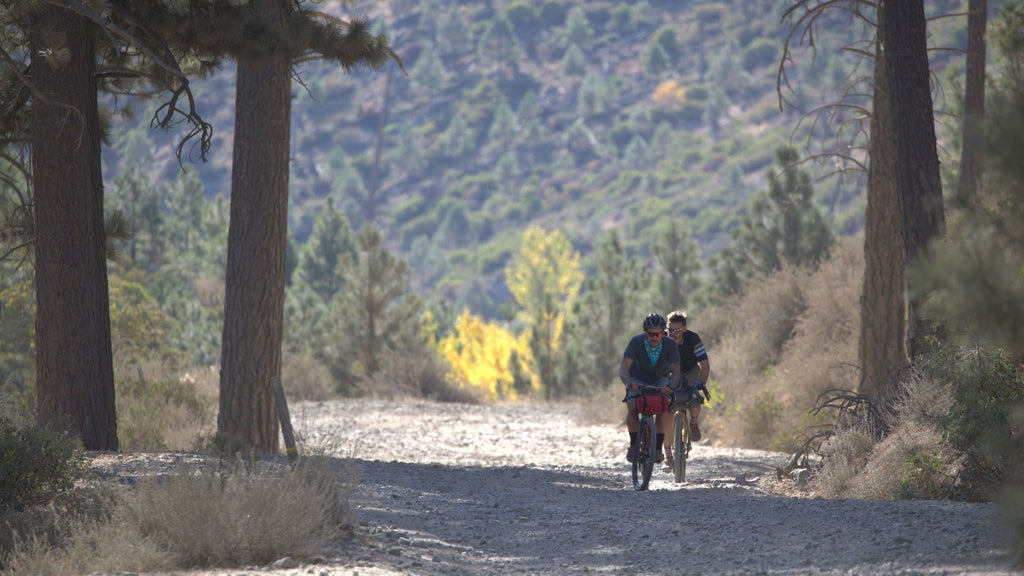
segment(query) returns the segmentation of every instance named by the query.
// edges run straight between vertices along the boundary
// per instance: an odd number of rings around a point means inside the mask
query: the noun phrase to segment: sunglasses
[[[685,331],[685,328],[671,328],[667,331],[671,334],[676,334]]]
[[[663,335],[663,332],[658,331],[660,332],[646,332],[647,337],[659,337]]]

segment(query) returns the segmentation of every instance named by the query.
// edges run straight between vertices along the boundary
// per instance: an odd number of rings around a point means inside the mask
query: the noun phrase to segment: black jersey
[[[682,343],[678,345],[681,364],[681,370],[684,374],[696,367],[699,361],[706,360],[708,356],[702,341],[698,334],[689,330],[683,332]]]

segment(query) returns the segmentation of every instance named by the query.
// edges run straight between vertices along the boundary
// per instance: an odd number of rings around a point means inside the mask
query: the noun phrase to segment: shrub
[[[119,379],[116,383],[119,446],[125,451],[160,451],[170,449],[195,449],[200,443],[202,432],[211,415],[212,402],[200,398],[193,379],[188,375],[179,379],[172,378],[150,383],[137,380]]]
[[[652,37],[651,42],[661,47],[672,60],[680,55],[680,49],[676,31],[674,26],[666,25],[658,29]]]
[[[760,449],[771,449],[771,441],[779,421],[783,414],[783,407],[772,393],[761,393],[753,399],[752,404],[744,408],[742,416],[743,424],[744,445]]]
[[[537,10],[527,2],[523,0],[519,0],[507,6],[505,13],[507,18],[517,30],[524,30],[532,27],[537,24],[538,17]]]
[[[944,466],[944,462],[940,452],[936,451],[927,452],[913,451],[908,456],[896,496],[901,499],[932,499],[941,497],[945,495],[946,478],[942,473]]]
[[[764,66],[768,66],[776,63],[780,48],[778,40],[766,38],[757,38],[747,47],[743,54],[743,66],[748,71],[752,71],[757,68]]]
[[[864,468],[875,444],[873,437],[859,430],[847,429],[839,431],[825,442],[819,450],[822,458],[821,466],[813,478],[811,486],[814,491],[826,498],[842,497],[847,495],[854,483],[856,478]]]
[[[568,11],[566,7],[563,3],[553,0],[546,0],[540,9],[540,18],[543,23],[548,26],[559,26],[564,25]]]
[[[26,507],[45,503],[52,499],[57,493],[71,489],[76,481],[84,477],[86,472],[84,452],[77,440],[38,426],[16,427],[6,419],[0,417],[0,468],[3,472],[0,476],[0,513],[9,509],[20,510]]]
[[[689,101],[689,100],[684,103],[679,112],[680,118],[685,122],[691,125],[700,123],[702,121],[705,109],[705,105],[698,101]]]
[[[330,467],[327,460],[308,458],[291,468],[260,461],[238,461],[214,466],[180,463],[174,475],[140,478],[133,491],[119,491],[105,513],[81,521],[58,518],[56,524],[68,527],[46,539],[41,538],[23,543],[10,557],[4,568],[13,574],[65,574],[166,571],[202,567],[264,564],[284,556],[311,557],[354,521],[347,501],[353,487],[352,473]]]
[[[1008,479],[1021,466],[1024,459],[1014,444],[1019,441],[1015,432],[1016,411],[1024,400],[1024,370],[1007,351],[997,349],[948,347],[930,366],[930,376],[938,381],[952,382],[952,398],[947,424],[942,435],[949,446],[965,456],[964,470],[957,491],[958,497],[969,500],[988,500],[993,496],[1000,482]]]

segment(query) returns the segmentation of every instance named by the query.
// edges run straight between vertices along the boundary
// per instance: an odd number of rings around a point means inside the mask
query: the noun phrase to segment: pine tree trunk
[[[903,226],[904,250],[908,266],[913,266],[927,254],[929,242],[943,235],[945,230],[941,182],[934,126],[934,118],[930,87],[930,73],[926,47],[926,25],[923,0],[882,0],[879,13],[885,24],[882,37],[895,146],[895,179]],[[929,350],[933,330],[922,316],[921,306],[924,296],[908,286],[908,353],[912,359]]]
[[[958,204],[964,205],[974,202],[979,194],[983,170],[983,145],[982,134],[984,113],[986,48],[985,33],[987,18],[987,0],[970,0],[969,4],[965,94],[963,124],[963,147],[960,162],[960,169],[957,193]]]
[[[290,137],[291,85],[289,61],[286,53],[262,58],[240,57],[238,61],[230,217],[226,279],[225,312],[222,346],[218,437],[266,452],[277,452],[279,445],[279,431],[274,393],[271,378],[281,374]],[[280,28],[283,17],[283,3],[276,0],[253,0],[250,5],[269,23]]]
[[[93,41],[90,21],[62,8],[43,4],[33,19],[30,42],[32,80],[41,97],[32,101],[32,160],[34,200],[37,300],[36,347],[38,423],[51,429],[79,436],[87,450],[114,450],[118,447],[105,249],[99,123]],[[49,55],[65,54],[63,62]]]
[[[907,366],[904,288],[904,264],[901,222],[895,184],[892,128],[884,58],[876,47],[872,113],[870,130],[869,161],[864,245],[865,263],[861,301],[861,315],[859,355],[862,368],[859,393],[878,398],[890,398],[895,394],[899,379],[899,370]],[[877,37],[881,38],[885,20],[879,19]]]

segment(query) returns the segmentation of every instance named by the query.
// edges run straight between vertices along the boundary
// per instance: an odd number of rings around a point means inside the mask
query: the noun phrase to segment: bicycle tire
[[[640,421],[640,428],[638,436],[638,447],[636,461],[634,467],[634,488],[639,491],[648,490],[654,467],[657,447],[656,442],[656,431],[654,418],[646,414]]]
[[[644,432],[642,425],[632,445],[633,460],[631,464],[633,486],[636,491],[642,490],[642,475],[641,468],[642,454],[641,449],[644,444],[642,436]]]
[[[689,442],[689,414],[684,410],[675,414],[674,425],[673,469],[674,479],[675,483],[680,483],[685,482],[686,464],[686,460],[689,452],[688,448]]]

